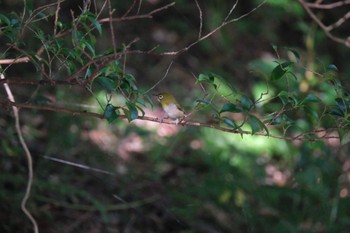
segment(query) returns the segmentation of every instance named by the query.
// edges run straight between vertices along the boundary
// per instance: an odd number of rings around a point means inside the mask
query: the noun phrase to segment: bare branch
[[[112,17],[114,10],[112,10],[111,1],[109,0],[108,1],[109,16],[110,22],[109,20],[110,31],[112,39],[113,52],[116,59],[117,56],[116,49],[116,41],[115,37],[113,24]]]
[[[58,35],[57,34],[57,31],[58,17],[60,9],[61,0],[58,0],[57,3],[55,15],[54,28],[54,36]]]
[[[315,3],[311,3],[305,2],[306,6],[311,8],[320,9],[332,9],[343,6],[349,4],[350,4],[350,0],[346,0],[344,1],[340,1],[332,3],[326,4],[322,4],[321,5],[322,1],[316,1]]]
[[[218,31],[225,26],[234,22],[238,21],[243,18],[249,15],[255,11],[267,2],[264,0],[257,6],[248,12],[238,17],[231,20],[222,22],[223,23],[208,33],[192,43],[185,47],[177,51],[167,52],[162,53],[159,55],[167,55],[174,56],[182,53],[187,51],[192,47],[202,41],[206,39]],[[234,9],[235,5],[234,6],[230,9]]]
[[[130,20],[141,19],[148,18],[152,18],[155,13],[165,10],[175,5],[175,2],[170,3],[162,7],[156,9],[145,14],[139,15],[127,16],[119,18],[117,18],[111,19],[115,22],[125,21]],[[109,22],[110,19],[108,18],[104,18],[97,21],[100,23],[104,23]]]
[[[326,26],[316,15],[311,9],[332,9],[346,4],[350,4],[350,0],[335,2],[337,3],[325,4],[321,4],[320,0],[315,3],[309,3],[304,0],[299,0],[300,3],[306,11],[307,13],[317,24],[325,33],[330,39],[338,43],[345,45],[345,46],[350,48],[350,44],[349,37],[346,37],[346,39],[336,36],[331,33],[331,31],[340,26],[349,18],[350,18],[350,13],[345,14],[343,17],[338,20],[333,24],[329,26]]]
[[[19,110],[16,105],[12,105],[12,109],[14,114],[15,120],[15,126],[18,137],[21,145],[25,152],[25,154],[27,161],[28,173],[28,177],[26,189],[24,197],[22,199],[21,204],[21,208],[22,210],[32,223],[33,225],[34,231],[35,233],[39,233],[39,230],[38,225],[35,219],[29,211],[26,206],[28,200],[30,196],[33,180],[33,167],[32,156],[30,152],[23,136],[20,124],[19,115]],[[15,100],[11,90],[8,84],[6,83],[3,84],[10,102],[15,103]],[[0,75],[0,79],[5,79],[5,77],[2,73]]]
[[[202,35],[203,23],[203,16],[201,8],[198,2],[198,0],[195,0],[195,2],[199,12],[200,25],[199,26],[198,39],[200,39]]]
[[[172,60],[168,67],[165,74],[164,75],[161,79],[150,88],[146,91],[142,94],[146,94],[152,90],[157,86],[166,78],[171,67],[173,63],[173,62]]]

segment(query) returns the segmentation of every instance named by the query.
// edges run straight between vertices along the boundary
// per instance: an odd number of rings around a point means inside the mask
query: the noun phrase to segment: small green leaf
[[[242,107],[231,103],[225,103],[220,111],[220,113],[226,112],[230,112],[237,113],[242,112]]]
[[[246,96],[245,95],[241,95],[241,97],[240,101],[242,105],[243,109],[248,110],[250,110],[254,105],[252,100]]]
[[[114,120],[118,118],[118,115],[116,109],[117,111],[117,108],[111,104],[107,104],[107,105],[104,111],[104,115],[103,113],[105,119],[107,119],[108,123],[110,123],[114,121]]]
[[[312,102],[316,103],[320,101],[318,97],[312,94],[308,94],[301,102],[304,103]]]
[[[316,110],[309,106],[304,106],[304,109],[309,113],[313,120],[318,120],[319,118],[318,112]]]
[[[230,119],[225,117],[224,119],[223,117],[223,122],[229,126],[233,128],[237,128],[237,126],[234,122],[234,121]]]
[[[328,65],[324,74],[323,75],[324,78],[330,80],[334,80],[338,75],[338,68],[333,64],[329,64],[331,65]]]
[[[270,77],[271,80],[277,80],[281,78],[286,74],[288,70],[294,63],[295,62],[284,62],[282,63],[277,65],[273,70]]]
[[[268,135],[269,135],[269,131],[265,124],[256,117],[252,115],[249,115],[248,118],[248,122],[251,127],[252,133],[253,134],[262,130],[262,129],[265,130]]]
[[[209,75],[201,74],[200,74],[197,80],[197,82],[206,82],[210,81],[209,77],[207,76]]]
[[[102,34],[102,27],[100,23],[93,17],[90,17],[89,15],[88,19],[94,26],[96,28],[100,35]]]
[[[128,111],[129,111],[128,115],[128,119],[129,121],[130,122],[138,118],[138,111],[137,106],[133,103],[129,103],[131,102],[127,103]]]
[[[281,91],[277,96],[279,97],[283,105],[287,105],[289,102],[288,97],[288,93],[285,91]]]
[[[332,108],[328,110],[327,113],[328,113],[335,116],[344,117],[344,112],[340,111],[340,109],[338,108]]]
[[[97,82],[100,86],[101,84],[102,88],[106,89],[108,91],[114,91],[116,87],[116,83],[115,81],[111,79],[106,77],[101,76],[99,77],[95,79],[94,78],[94,82]]]
[[[140,112],[141,112],[143,118],[145,116],[145,112],[140,106],[136,105],[135,105]]]
[[[338,105],[339,110],[343,112],[344,113],[346,112],[347,108],[345,100],[341,98],[336,98],[335,100],[337,107]]]

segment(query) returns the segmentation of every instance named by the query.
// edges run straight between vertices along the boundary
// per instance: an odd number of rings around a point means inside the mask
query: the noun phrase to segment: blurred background
[[[350,232],[350,169],[349,146],[340,144],[337,139],[312,142],[289,141],[261,136],[239,135],[201,127],[187,127],[155,123],[139,120],[129,122],[119,119],[110,124],[105,120],[54,112],[22,110],[20,116],[24,135],[33,156],[35,178],[28,207],[38,222],[41,232],[119,232],[201,232],[205,233],[242,232]],[[299,52],[304,69],[297,74],[304,78],[298,83],[299,92],[308,92],[318,79],[304,70],[321,71],[327,64],[336,64],[339,71],[339,80],[349,89],[348,76],[350,71],[349,48],[331,41],[308,16],[297,0],[270,0],[250,15],[225,27],[178,56],[163,56],[148,54],[131,54],[126,56],[126,71],[134,76],[140,90],[148,90],[164,76],[169,65],[173,61],[167,76],[153,91],[167,90],[172,93],[188,112],[204,94],[195,77],[202,73],[211,72],[221,75],[236,88],[255,99],[266,89],[266,80],[252,71],[257,71],[269,75],[276,64],[274,60],[287,55],[283,51],[277,55],[272,45],[291,48]],[[138,50],[163,52],[180,50],[198,39],[200,21],[198,8],[195,1],[177,0],[174,6],[154,14],[152,18],[123,21],[114,23],[116,45],[121,48],[135,39],[140,38],[131,48]],[[32,232],[32,226],[19,207],[27,181],[26,161],[18,141],[11,109],[0,109],[0,232]],[[13,85],[12,90],[18,102],[32,101],[34,96],[44,96],[59,106],[103,113],[95,98],[105,101],[105,92],[95,89],[94,96],[81,87],[69,86],[40,87],[24,85]],[[202,36],[221,25],[235,1],[199,1],[203,15]],[[6,70],[7,79],[40,79],[35,67],[29,63],[13,65]],[[23,2],[15,0],[0,0],[0,14],[20,15],[23,10]],[[62,22],[70,23],[71,11],[78,12],[82,1],[64,1],[61,7]],[[238,2],[230,18],[236,18],[255,8],[261,1],[250,0]],[[112,47],[109,25],[105,24],[96,44],[97,50],[106,50]],[[170,3],[170,1],[148,0],[140,3],[140,14],[149,12]],[[133,1],[112,1],[116,19],[127,12]],[[143,108],[147,116],[161,116],[162,112],[157,101]],[[23,36],[26,49],[31,46],[34,52],[40,45],[28,33]],[[195,114],[192,121],[210,122],[211,113],[203,111]],[[343,15],[342,11],[320,12],[329,22]],[[9,41],[0,34],[0,51],[5,54]],[[64,80],[67,74],[54,69],[54,78]],[[46,1],[39,0],[32,3],[33,8],[44,5]],[[281,82],[269,86],[271,93],[278,89]],[[116,95],[112,99],[117,103],[124,100]],[[57,161],[56,159],[73,162],[75,166]],[[5,91],[1,87],[0,98],[6,98]],[[44,31],[50,29],[51,24],[42,25]],[[303,121],[304,127],[308,129],[309,121]],[[135,6],[129,15],[138,13]],[[104,3],[97,1],[97,8]],[[283,134],[279,130],[272,133]]]

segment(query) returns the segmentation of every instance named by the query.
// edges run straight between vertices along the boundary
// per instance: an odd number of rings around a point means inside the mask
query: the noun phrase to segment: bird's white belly
[[[175,105],[177,104],[171,104],[169,105],[165,107],[164,106],[164,110],[170,118],[175,119],[177,119],[183,117],[184,114],[183,111],[179,110],[177,106]]]

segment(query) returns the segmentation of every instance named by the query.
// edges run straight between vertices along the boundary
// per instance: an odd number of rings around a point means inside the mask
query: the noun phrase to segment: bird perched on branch
[[[176,124],[177,124],[182,121],[185,116],[186,116],[184,111],[183,109],[178,103],[173,95],[167,92],[161,92],[163,93],[155,94],[153,95],[156,96],[158,101],[160,102],[163,109],[167,115],[167,117],[172,119],[175,120],[176,120]]]

